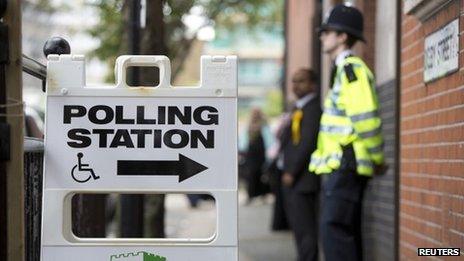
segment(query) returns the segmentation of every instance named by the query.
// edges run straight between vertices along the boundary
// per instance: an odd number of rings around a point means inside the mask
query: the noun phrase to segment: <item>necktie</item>
[[[292,131],[292,141],[294,145],[296,145],[300,142],[301,138],[301,122],[303,115],[303,111],[300,109],[298,109],[293,112],[292,119],[291,129]]]

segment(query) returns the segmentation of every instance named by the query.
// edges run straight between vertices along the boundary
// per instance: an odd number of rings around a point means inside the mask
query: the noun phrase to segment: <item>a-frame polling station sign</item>
[[[201,56],[201,78],[199,86],[173,87],[170,83],[170,60],[164,56],[120,56],[116,63],[116,86],[86,86],[84,57],[76,55],[49,55],[47,70],[47,97],[45,139],[45,159],[41,251],[42,260],[90,261],[113,260],[237,260],[237,60],[236,56]],[[207,193],[215,197],[217,213],[216,233],[210,239],[138,239],[80,238],[72,233],[71,197],[77,193],[174,193]],[[129,87],[126,83],[126,71],[129,66],[159,67],[160,71],[160,84],[156,87]]]

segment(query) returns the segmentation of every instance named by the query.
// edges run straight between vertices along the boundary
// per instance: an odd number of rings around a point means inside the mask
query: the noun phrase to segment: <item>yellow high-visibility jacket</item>
[[[361,175],[372,176],[375,164],[380,165],[384,163],[383,144],[383,137],[381,129],[381,121],[378,110],[379,106],[375,88],[373,74],[360,58],[351,56],[346,58],[337,67],[333,87],[329,92],[325,100],[323,114],[321,120],[317,149],[311,156],[311,161],[309,166],[309,170],[318,174],[327,174],[332,172],[340,167],[343,146],[352,145],[356,159],[357,173]]]

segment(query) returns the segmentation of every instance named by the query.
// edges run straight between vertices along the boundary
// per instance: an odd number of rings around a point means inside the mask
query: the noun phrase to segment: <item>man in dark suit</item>
[[[317,76],[315,72],[309,69],[300,69],[294,75],[292,79],[292,90],[297,98],[293,112],[291,122],[284,131],[281,150],[283,158],[283,171],[282,180],[286,209],[289,222],[295,237],[298,254],[298,261],[318,260],[318,239],[317,235],[318,225],[317,219],[318,213],[318,194],[320,186],[319,177],[308,172],[308,166],[312,152],[316,149],[320,118],[322,113],[317,92]]]

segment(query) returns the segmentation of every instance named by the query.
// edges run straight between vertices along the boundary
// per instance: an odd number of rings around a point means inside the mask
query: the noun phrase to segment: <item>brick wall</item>
[[[444,25],[458,17],[463,10],[464,2],[454,0],[429,19],[422,23],[412,16],[403,16],[402,22],[401,53],[401,150],[400,201],[400,256],[402,260],[418,259],[417,254],[417,247],[460,247],[464,252],[464,84],[463,69],[448,76],[427,84],[423,83],[424,38]],[[462,68],[464,56],[464,36],[460,35],[460,48],[459,63]],[[462,35],[464,27],[464,21],[460,17],[460,29]]]
[[[360,55],[369,67],[369,68],[373,69],[375,60],[375,36],[376,6],[377,0],[365,0],[359,1],[360,0],[356,1],[356,7],[363,13],[364,19],[364,35],[366,40],[366,44],[360,43],[356,44],[355,49],[356,53]]]
[[[314,24],[313,25],[316,6],[315,2],[311,0],[296,0],[287,2],[287,29],[286,39],[288,47],[287,46],[286,69],[286,95],[292,100],[294,96],[291,90],[291,80],[294,73],[301,68],[312,68],[312,62],[315,56],[312,52],[314,44],[318,44],[317,39],[313,39],[313,35],[308,32],[312,32],[313,28],[319,26]]]
[[[376,76],[376,79],[383,78],[382,82],[377,81],[376,87],[380,106],[380,114],[383,124],[383,132],[385,139],[385,147],[384,149],[386,161],[389,166],[388,172],[382,176],[375,176],[369,183],[365,191],[363,215],[363,230],[364,260],[395,260],[395,244],[396,240],[395,227],[396,223],[395,216],[397,209],[395,199],[395,190],[396,186],[395,181],[395,157],[397,153],[396,141],[398,137],[396,128],[397,114],[396,110],[397,106],[396,96],[397,90],[397,83],[395,66],[389,67],[381,67],[383,71],[374,71],[377,68],[376,63],[385,63],[390,60],[385,56],[395,55],[396,47],[389,52],[378,47],[376,41],[376,33],[384,34],[385,30],[376,31],[378,19],[376,17],[381,14],[377,12],[377,4],[384,8],[390,8],[397,9],[394,3],[387,4],[378,1],[368,0],[363,1],[356,1],[356,4],[363,13],[364,17],[364,32],[367,43],[357,45],[356,50],[363,58]],[[394,9],[389,16],[380,16],[389,21],[383,21],[380,23],[395,28],[396,24],[396,14]],[[394,34],[389,37],[395,37]]]
[[[397,208],[395,200],[395,189],[397,185],[395,182],[395,166],[396,162],[395,156],[397,152],[396,143],[397,136],[396,123],[396,103],[397,81],[394,79],[383,84],[376,86],[380,105],[380,115],[382,119],[385,142],[384,150],[386,162],[389,168],[386,174],[381,176],[376,176],[369,182],[365,192],[363,215],[364,260],[395,260],[396,238],[395,230],[396,222],[396,214]]]

